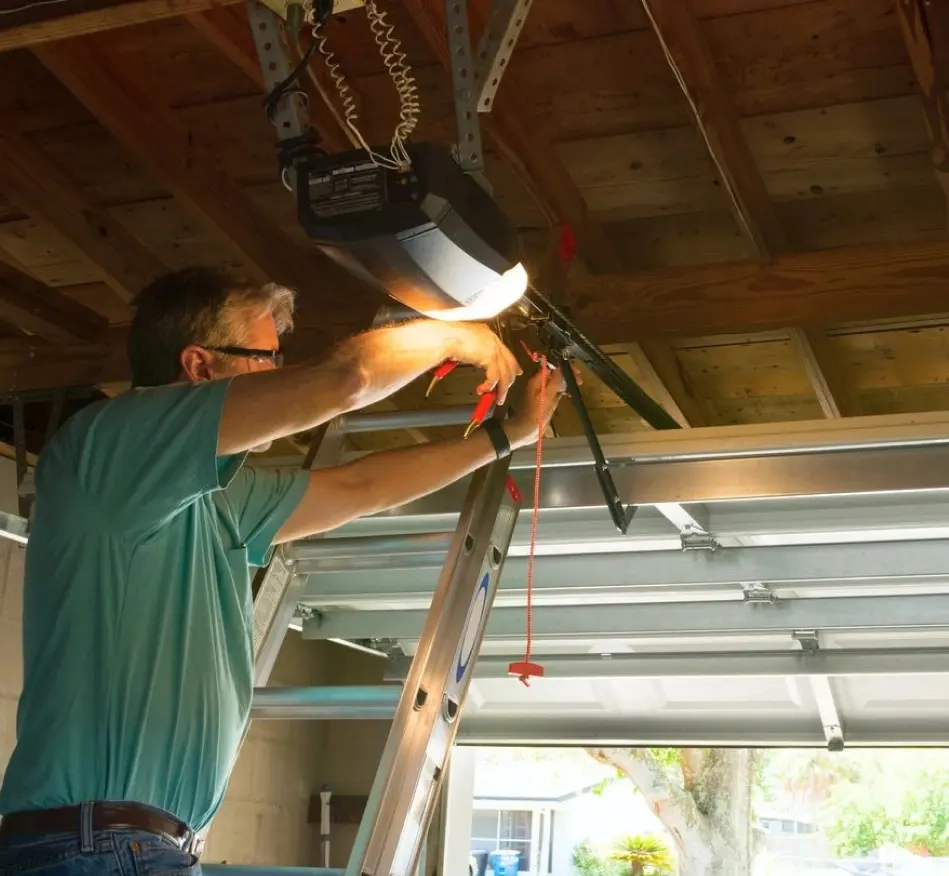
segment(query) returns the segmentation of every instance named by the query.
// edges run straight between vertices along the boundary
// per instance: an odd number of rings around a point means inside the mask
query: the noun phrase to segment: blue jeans
[[[0,876],[200,876],[201,868],[196,858],[190,853],[179,849],[170,841],[151,833],[131,830],[95,831],[84,849],[78,833],[12,836],[0,838]]]

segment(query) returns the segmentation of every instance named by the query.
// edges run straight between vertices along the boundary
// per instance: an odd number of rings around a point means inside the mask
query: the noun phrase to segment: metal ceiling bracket
[[[477,111],[483,113],[491,112],[496,93],[532,4],[533,0],[494,0],[490,17],[480,40],[477,52],[477,65],[474,77],[479,85],[477,100]]]
[[[744,601],[747,603],[758,604],[772,604],[776,602],[777,598],[771,589],[765,584],[758,582],[755,582],[742,585]]]
[[[451,61],[452,85],[458,134],[457,155],[458,163],[466,173],[481,174],[484,168],[480,123],[478,117],[478,84],[476,80],[476,70],[472,55],[467,0],[445,0],[447,34]]]

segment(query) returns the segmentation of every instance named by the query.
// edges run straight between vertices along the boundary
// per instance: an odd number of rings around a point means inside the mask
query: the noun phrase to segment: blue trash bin
[[[518,876],[520,852],[515,850],[497,850],[490,855],[491,866],[494,872],[494,876]]]

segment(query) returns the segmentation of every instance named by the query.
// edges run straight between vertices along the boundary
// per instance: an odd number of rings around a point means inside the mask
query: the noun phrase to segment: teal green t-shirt
[[[18,706],[17,743],[0,788],[0,813],[70,805],[92,800],[129,800],[161,807],[199,831],[220,806],[249,713],[253,686],[251,568],[268,562],[274,536],[304,496],[308,474],[244,466],[245,456],[217,458],[218,427],[229,380],[137,390],[85,408],[68,421],[44,451],[37,466],[35,516],[27,551],[24,593],[24,689]]]

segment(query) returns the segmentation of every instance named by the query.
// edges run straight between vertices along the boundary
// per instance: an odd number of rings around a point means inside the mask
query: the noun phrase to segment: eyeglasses
[[[227,355],[250,358],[260,361],[267,361],[277,368],[283,367],[284,359],[284,354],[279,350],[271,350],[247,348],[236,346],[205,346],[206,350]]]

